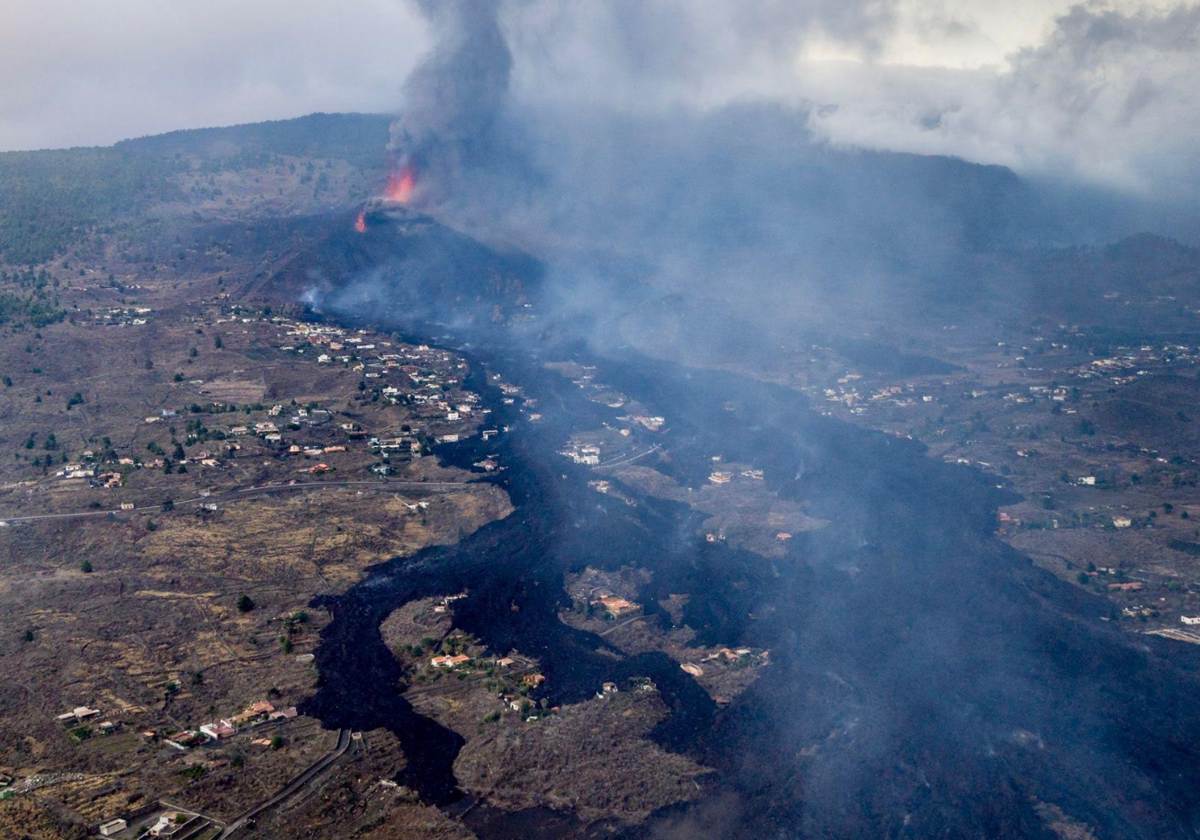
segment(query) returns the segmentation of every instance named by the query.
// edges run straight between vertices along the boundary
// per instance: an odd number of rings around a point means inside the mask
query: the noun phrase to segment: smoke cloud
[[[811,129],[815,106],[758,96],[704,104],[675,94],[709,74],[719,75],[742,53],[760,65],[783,62],[815,27],[871,47],[891,25],[887,4],[763,4],[740,16],[728,2],[578,4],[460,2],[425,7],[439,44],[406,82],[407,101],[391,135],[400,167],[416,169],[417,206],[494,246],[522,248],[544,260],[564,281],[550,284],[565,309],[586,310],[634,287],[651,286],[657,294],[686,290],[737,308],[757,307],[774,319],[806,310],[835,283],[844,299],[887,303],[880,291],[916,271],[933,276],[955,264],[961,253],[1022,232],[1015,227],[1023,186],[1005,170],[970,167],[954,160],[848,152],[825,144]],[[644,77],[646,97],[634,107],[624,107],[620,93],[599,101],[558,95],[559,81],[537,82],[568,66],[591,72],[597,84]],[[700,56],[700,45],[716,44],[711,52]]]
[[[488,133],[507,100],[512,59],[497,19],[498,5],[491,0],[423,0],[418,4],[430,21],[436,45],[405,82],[405,105],[403,115],[392,125],[390,149],[400,154],[400,167],[406,172],[418,172],[445,191],[452,180],[484,154]]]
[[[1057,18],[1043,42],[1014,52],[1001,70],[896,69],[862,64],[830,70],[812,66],[804,93],[831,105],[813,122],[816,133],[840,143],[936,154],[954,154],[976,161],[1006,165],[1027,176],[1108,187],[1130,195],[1184,201],[1194,198],[1195,175],[1200,169],[1200,104],[1193,93],[1200,82],[1200,6],[1190,4],[1164,9],[1124,9],[1104,4],[1076,5]]]

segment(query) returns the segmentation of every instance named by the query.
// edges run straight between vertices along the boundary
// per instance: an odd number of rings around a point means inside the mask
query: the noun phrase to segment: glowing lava
[[[406,167],[398,173],[392,176],[388,183],[387,198],[405,205],[411,200],[416,184],[415,173],[410,167]]]
[[[358,214],[353,228],[359,233],[365,233],[366,229],[365,211],[360,211]]]

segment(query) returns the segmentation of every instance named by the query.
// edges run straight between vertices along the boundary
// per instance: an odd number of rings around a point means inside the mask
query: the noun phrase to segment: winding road
[[[243,828],[256,816],[284,802],[298,792],[307,784],[326,770],[346,752],[352,742],[350,729],[340,729],[336,745],[332,751],[316,761],[282,788],[279,792],[242,813],[221,830],[214,840],[224,840]]]

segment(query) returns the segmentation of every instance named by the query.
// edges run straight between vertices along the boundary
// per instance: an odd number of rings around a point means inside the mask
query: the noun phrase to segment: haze
[[[1193,4],[1022,2],[1000,6],[979,1],[761,2],[750,8],[724,0],[596,3],[527,1],[504,4],[500,18],[514,50],[516,93],[521,100],[599,101],[634,112],[682,103],[704,108],[747,98],[820,105],[810,124],[816,134],[836,144],[959,156],[971,161],[1009,165],[1020,173],[1186,199],[1200,137],[1200,113],[1188,94],[1200,80],[1200,8]],[[165,4],[128,0],[100,5],[73,0],[51,4],[6,0],[0,7],[0,150],[100,144],[160,131],[330,111],[390,111],[403,107],[399,84],[431,43],[427,28],[413,7],[393,0],[363,0],[334,4],[307,2],[188,2]]]

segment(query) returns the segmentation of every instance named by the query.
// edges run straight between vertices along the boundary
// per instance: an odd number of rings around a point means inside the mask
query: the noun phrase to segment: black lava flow
[[[453,348],[471,361],[467,386],[483,395],[491,426],[512,425],[511,434],[441,446],[435,456],[463,468],[492,453],[506,469],[498,476],[479,476],[506,489],[515,511],[460,541],[376,565],[350,590],[315,601],[333,614],[315,654],[322,687],[302,709],[331,728],[386,729],[398,736],[408,763],[399,779],[430,803],[449,807],[463,798],[453,771],[463,738],[414,710],[402,695],[403,675],[378,630],[391,611],[414,599],[468,591],[452,621],[500,655],[513,649],[537,659],[548,680],[539,693],[557,705],[583,701],[603,682],[649,676],[671,713],[651,737],[716,769],[700,803],[662,812],[647,826],[703,817],[706,801],[739,814],[730,836],[1048,836],[1037,806],[1048,801],[1107,837],[1196,837],[1200,776],[1197,656],[1190,647],[1118,631],[1110,604],[1053,578],[993,536],[996,506],[1012,498],[978,471],[933,461],[918,443],[855,428],[818,415],[793,391],[730,374],[694,370],[629,354],[588,357],[573,346],[574,359],[598,365],[595,377],[668,418],[656,441],[668,455],[654,465],[687,488],[705,483],[714,455],[763,468],[769,489],[829,524],[791,540],[786,558],[772,559],[703,540],[702,517],[687,506],[628,491],[637,505],[597,493],[586,484],[595,474],[557,454],[568,437],[618,416],[542,364],[565,355],[500,336]],[[652,620],[672,625],[657,601],[675,592],[688,596],[683,618],[700,643],[769,648],[771,662],[746,692],[720,711],[692,677],[665,655],[616,656],[603,638],[562,624],[565,573],[625,565],[647,569],[653,576],[638,597]],[[544,417],[533,424],[487,380],[493,372],[522,387]],[[505,836],[502,820],[489,822],[481,836]],[[410,338],[433,343],[441,327]]]

